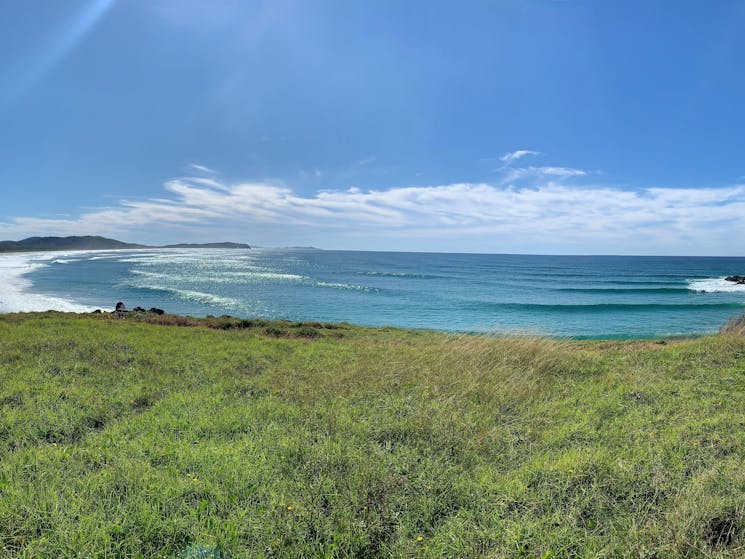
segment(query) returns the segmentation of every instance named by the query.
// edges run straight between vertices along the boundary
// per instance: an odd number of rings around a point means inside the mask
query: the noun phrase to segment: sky
[[[311,246],[333,249],[506,253],[710,255],[745,255],[745,1],[464,0],[459,2],[404,0],[209,0],[0,0],[0,241],[40,235],[101,235],[141,243],[236,241],[261,246]]]

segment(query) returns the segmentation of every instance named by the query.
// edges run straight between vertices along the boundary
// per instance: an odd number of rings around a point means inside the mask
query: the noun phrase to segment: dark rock
[[[135,306],[137,307],[133,308],[133,312],[145,312],[147,311],[143,308],[139,306]]]
[[[165,311],[161,309],[153,307],[151,308],[150,308],[148,312],[151,313],[159,315],[163,315]]]
[[[733,275],[735,276],[729,276],[724,279],[727,281],[733,282],[741,285],[745,284],[745,276]]]
[[[97,309],[93,311],[93,314],[98,314],[102,313],[101,309]]]
[[[121,301],[116,303],[115,310],[118,311],[127,312],[126,305]]]

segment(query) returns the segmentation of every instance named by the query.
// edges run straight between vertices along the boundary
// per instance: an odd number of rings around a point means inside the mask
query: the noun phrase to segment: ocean
[[[745,257],[539,256],[535,255],[465,254],[332,251],[308,249],[146,249],[121,251],[90,251],[0,254],[0,312],[55,310],[83,312],[95,309],[111,310],[119,300],[129,307],[161,307],[168,312],[195,316],[222,315],[303,321],[349,322],[366,325],[433,329],[449,331],[533,334],[583,338],[618,338],[686,335],[716,332],[724,322],[745,313],[745,286],[730,284],[724,276],[745,274]]]

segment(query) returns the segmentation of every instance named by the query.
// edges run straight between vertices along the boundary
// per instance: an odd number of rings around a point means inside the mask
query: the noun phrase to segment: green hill
[[[127,243],[111,239],[98,236],[71,236],[67,237],[32,237],[18,241],[0,241],[0,252],[45,251],[68,250],[95,250],[126,249],[145,248],[145,245]]]

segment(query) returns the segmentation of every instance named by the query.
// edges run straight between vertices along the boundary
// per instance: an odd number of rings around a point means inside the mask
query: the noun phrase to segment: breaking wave
[[[194,302],[218,305],[224,307],[235,308],[240,307],[240,302],[236,299],[203,292],[182,289],[166,286],[150,284],[141,284],[131,287],[135,289],[168,293],[178,299]]]
[[[357,291],[366,292],[376,292],[381,291],[376,288],[372,287],[357,285],[353,285],[341,283],[327,282],[321,282],[323,281],[314,283],[315,286],[334,289]]]
[[[689,289],[693,291],[711,293],[721,292],[722,293],[741,293],[745,294],[745,285],[738,284],[727,281],[723,278],[710,278],[706,279],[689,280]]]

